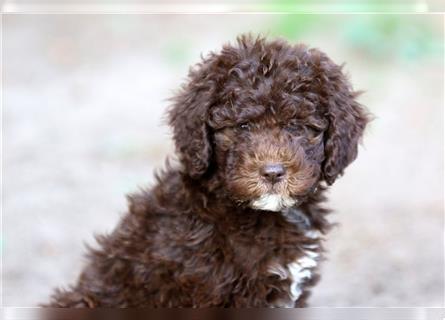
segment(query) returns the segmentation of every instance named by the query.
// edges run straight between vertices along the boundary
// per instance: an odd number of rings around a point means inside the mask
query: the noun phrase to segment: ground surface
[[[31,306],[46,300],[53,287],[73,282],[82,265],[83,243],[93,243],[92,233],[110,231],[126,207],[124,195],[150,183],[153,179],[153,169],[163,165],[165,157],[172,152],[169,131],[161,122],[168,98],[184,77],[189,64],[197,61],[200,53],[215,49],[242,31],[264,30],[271,18],[254,16],[117,16],[37,16],[11,16],[4,18],[3,178],[3,301],[5,306]],[[337,33],[333,28],[331,34],[316,32],[302,36],[303,40],[326,51],[338,62],[345,61],[355,87],[368,90],[361,100],[377,116],[366,135],[358,159],[332,189],[329,204],[337,212],[331,219],[341,224],[327,236],[328,259],[324,264],[322,281],[316,288],[310,302],[312,306],[441,306],[443,302],[443,95],[442,60],[430,58],[411,62],[399,61],[393,57],[378,62],[343,47]]]

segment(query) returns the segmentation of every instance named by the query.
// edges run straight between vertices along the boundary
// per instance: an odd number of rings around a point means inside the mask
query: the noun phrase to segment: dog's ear
[[[325,138],[325,159],[323,165],[324,180],[331,186],[338,176],[343,174],[343,170],[356,158],[358,149],[358,144],[369,119],[366,109],[355,100],[360,93],[354,92],[346,77],[341,71],[342,67],[336,65],[331,62],[328,66],[327,78],[328,82],[327,116],[329,121],[329,126]]]
[[[189,176],[196,179],[203,175],[206,171],[208,167],[212,151],[210,142],[209,131],[207,124],[209,107],[212,103],[215,91],[215,82],[209,77],[211,65],[209,61],[204,61],[194,69],[190,69],[188,77],[188,81],[175,96],[170,100],[173,102],[168,112],[168,120],[173,129],[173,137],[179,158]]]

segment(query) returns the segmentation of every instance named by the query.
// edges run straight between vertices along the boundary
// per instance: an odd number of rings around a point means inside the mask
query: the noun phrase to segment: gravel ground
[[[169,131],[162,121],[167,99],[182,81],[190,64],[198,60],[200,53],[216,49],[242,31],[264,31],[273,17],[252,15],[202,16],[111,16],[15,15],[4,17],[3,62],[3,259],[3,305],[8,306],[32,306],[47,299],[53,287],[72,283],[83,264],[84,243],[93,243],[93,233],[109,232],[125,209],[125,194],[151,184],[154,169],[162,167],[166,156],[173,152]],[[444,271],[443,248],[443,62],[440,57],[424,58],[409,62],[390,57],[384,61],[377,61],[343,47],[333,28],[329,35],[319,31],[304,35],[302,40],[325,51],[337,62],[345,61],[355,87],[368,90],[360,99],[376,116],[366,135],[358,159],[332,188],[329,205],[337,211],[331,218],[340,225],[327,236],[328,259],[323,266],[323,276],[310,301],[313,306],[443,306]],[[441,25],[438,18],[432,25]]]

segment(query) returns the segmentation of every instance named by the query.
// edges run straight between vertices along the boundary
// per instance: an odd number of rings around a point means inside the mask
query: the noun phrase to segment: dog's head
[[[343,173],[344,168],[356,158],[358,143],[368,120],[365,110],[355,99],[357,95],[352,89],[340,66],[336,65],[323,53],[315,49],[309,49],[303,45],[292,46],[282,40],[269,42],[264,39],[241,36],[235,46],[225,45],[219,54],[212,53],[194,68],[190,70],[189,79],[175,98],[169,113],[169,119],[174,131],[174,138],[179,156],[187,175],[196,180],[218,177],[226,192],[233,201],[246,204],[255,209],[278,211],[296,204],[316,189],[321,180],[330,185]]]

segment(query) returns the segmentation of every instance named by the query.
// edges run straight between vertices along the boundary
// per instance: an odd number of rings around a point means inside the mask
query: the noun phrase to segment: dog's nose
[[[267,164],[263,166],[261,170],[261,174],[268,180],[273,183],[275,183],[282,179],[285,174],[285,169],[283,165],[279,163],[273,163],[271,164]]]

